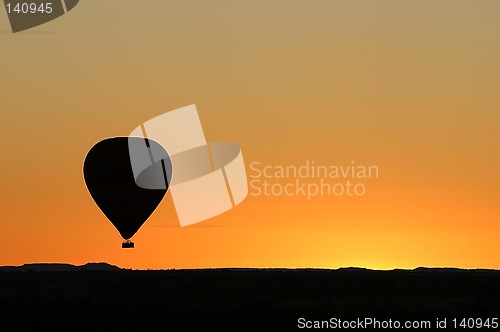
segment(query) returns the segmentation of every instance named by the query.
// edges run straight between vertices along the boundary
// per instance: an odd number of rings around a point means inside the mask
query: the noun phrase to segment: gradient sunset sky
[[[353,266],[381,269],[439,266],[500,269],[500,44],[500,1],[327,1],[263,1],[163,1],[83,0],[73,11],[45,25],[13,35],[4,9],[0,9],[0,109],[2,114],[1,209],[0,266],[39,262],[66,262],[75,264],[102,261],[128,268],[281,267],[336,267]],[[94,204],[85,186],[81,169],[86,153],[96,142],[108,137],[128,135],[136,126],[161,113],[195,103],[208,141],[233,141],[241,146],[247,169],[251,162],[273,165],[301,165],[308,159],[328,166],[355,163],[379,166],[380,178],[368,181],[364,197],[248,197],[241,205],[209,221],[181,229],[169,194],[133,239],[137,248],[123,251],[119,234]]]

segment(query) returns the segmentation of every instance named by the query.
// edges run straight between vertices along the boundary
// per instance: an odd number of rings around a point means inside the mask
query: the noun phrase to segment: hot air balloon
[[[134,248],[134,243],[130,240],[139,229],[150,216],[162,200],[168,189],[172,175],[172,164],[170,158],[164,148],[158,142],[142,137],[116,137],[104,139],[92,147],[85,158],[83,170],[85,182],[89,192],[97,205],[118,231],[123,239],[122,248]]]

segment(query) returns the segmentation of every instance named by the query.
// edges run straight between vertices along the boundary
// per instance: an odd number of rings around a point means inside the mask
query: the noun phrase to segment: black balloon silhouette
[[[171,161],[166,152],[160,144],[150,139],[135,137],[117,137],[105,139],[93,146],[86,156],[83,169],[84,177],[88,190],[97,205],[116,228],[125,241],[121,247],[130,248],[134,246],[129,240],[139,229],[154,211],[167,192],[170,179],[165,172],[165,163],[171,172]],[[162,176],[165,184],[162,189],[145,189],[138,186],[132,169],[130,149],[128,144],[137,146],[141,142],[148,149],[153,146],[161,149],[166,157],[156,162],[151,158],[151,169],[163,169]]]

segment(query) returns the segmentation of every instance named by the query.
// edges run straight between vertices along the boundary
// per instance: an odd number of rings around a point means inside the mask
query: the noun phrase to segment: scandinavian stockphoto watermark
[[[48,1],[42,0],[4,0],[4,4],[11,27],[14,33],[30,29],[49,22],[66,14],[74,8],[79,2],[79,0],[52,0]]]
[[[367,185],[369,180],[377,179],[381,176],[378,165],[371,165],[359,164],[354,161],[345,164],[331,165],[322,164],[318,163],[313,160],[308,160],[303,163],[298,165],[293,164],[285,165],[269,165],[256,161],[250,163],[249,186],[249,195],[256,196],[298,196],[305,197],[310,200],[316,197],[330,196],[333,197],[346,196],[357,197],[364,196],[367,192]]]

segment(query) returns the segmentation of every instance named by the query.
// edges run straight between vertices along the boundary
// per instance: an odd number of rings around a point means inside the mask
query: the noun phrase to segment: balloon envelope
[[[154,211],[167,192],[171,177],[172,165],[167,153],[160,144],[150,139],[135,137],[116,137],[106,139],[93,146],[86,156],[83,169],[84,177],[88,190],[97,205],[118,231],[124,240],[129,240],[139,229]],[[138,176],[147,178],[151,181],[156,181],[160,183],[155,189],[146,189],[137,185],[137,180],[134,176],[131,163],[140,155],[151,159],[144,161],[148,167]],[[158,157],[158,151],[163,151],[162,159],[154,158],[148,149],[154,149]],[[129,146],[142,147],[139,149],[129,149]]]

